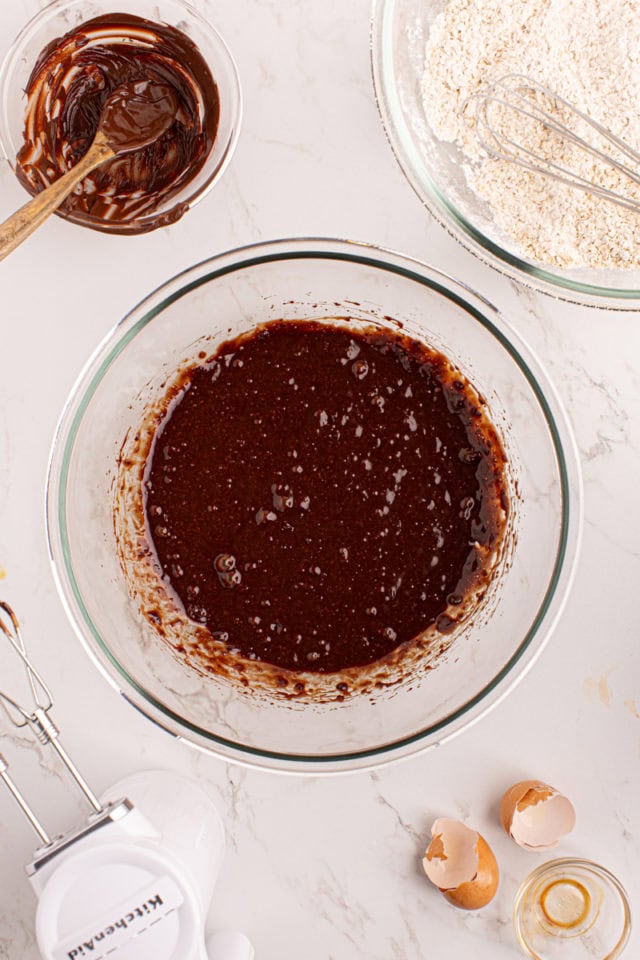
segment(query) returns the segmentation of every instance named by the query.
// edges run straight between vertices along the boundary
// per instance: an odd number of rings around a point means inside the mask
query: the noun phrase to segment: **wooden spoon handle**
[[[74,167],[44,190],[35,196],[0,226],[0,261],[9,255],[51,215],[82,180],[86,176],[95,168],[114,156],[115,152],[98,132],[90,149]]]

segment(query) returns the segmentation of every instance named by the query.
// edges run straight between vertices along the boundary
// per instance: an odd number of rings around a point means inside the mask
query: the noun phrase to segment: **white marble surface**
[[[398,169],[381,128],[372,93],[368,45],[369,0],[217,1],[208,10],[237,57],[246,100],[244,127],[233,166],[210,197],[173,228],[137,239],[109,238],[53,220],[0,267],[0,594],[19,610],[33,650],[57,697],[57,718],[70,749],[97,790],[140,768],[162,766],[194,775],[211,791],[229,827],[230,847],[210,919],[212,926],[235,925],[251,935],[260,960],[408,960],[413,958],[499,960],[517,956],[510,923],[511,901],[518,883],[541,858],[515,849],[497,826],[496,803],[504,786],[523,776],[543,776],[575,799],[579,824],[559,851],[595,858],[620,876],[639,909],[640,851],[638,836],[640,725],[638,583],[640,579],[638,480],[640,473],[640,316],[575,308],[526,292],[483,266],[430,221]],[[93,669],[65,619],[49,570],[43,520],[43,491],[50,438],[65,397],[89,352],[117,319],[155,285],[194,262],[229,247],[260,239],[313,234],[358,238],[387,245],[423,258],[470,283],[495,302],[537,350],[554,378],[573,422],[583,463],[585,487],[584,545],[572,597],[552,642],[518,690],[477,726],[439,751],[379,771],[334,779],[294,779],[232,767],[175,743],[128,707]],[[446,904],[420,873],[419,860],[434,815],[463,817],[487,835],[504,869],[498,898],[481,914],[463,914]],[[0,959],[37,960],[33,929],[34,899],[23,872],[35,840],[5,791],[0,791]],[[50,756],[33,747],[29,736],[15,737],[0,726],[0,748],[53,831],[77,823],[81,807]],[[22,23],[38,6],[36,0],[5,0],[0,6],[0,46],[3,52]],[[0,166],[0,217],[8,215],[25,197],[4,162]],[[640,937],[636,935],[627,956],[639,956]]]

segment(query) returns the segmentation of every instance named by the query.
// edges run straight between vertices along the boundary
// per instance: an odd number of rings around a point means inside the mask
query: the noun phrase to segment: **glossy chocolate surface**
[[[213,641],[222,641],[235,653],[292,671],[334,672],[375,662],[430,628],[447,633],[471,590],[482,591],[492,553],[501,536],[508,508],[502,447],[476,392],[443,355],[403,335],[372,329],[365,332],[313,322],[277,321],[224,346],[201,366],[189,371],[156,432],[145,473],[145,507],[148,533],[166,584],[191,620],[206,627]]]
[[[116,153],[128,152],[142,149],[157,140],[174,122],[178,106],[177,96],[171,86],[148,80],[140,80],[124,84],[117,88],[106,101],[101,114],[99,124],[99,132]]]

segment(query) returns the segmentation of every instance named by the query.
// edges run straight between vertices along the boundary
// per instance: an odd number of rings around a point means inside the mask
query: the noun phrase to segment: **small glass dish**
[[[37,58],[45,46],[88,20],[115,12],[137,16],[174,27],[189,37],[199,50],[209,67],[218,87],[220,102],[220,112],[218,130],[211,152],[197,175],[185,185],[184,190],[169,198],[151,214],[128,221],[111,221],[58,212],[65,220],[113,234],[141,233],[163,224],[174,209],[185,204],[190,208],[211,190],[226,168],[234,152],[240,129],[242,110],[241,90],[236,65],[223,39],[209,22],[185,0],[65,0],[53,0],[31,19],[20,33],[9,50],[0,69],[0,149],[15,172],[16,157],[22,145],[26,102],[25,88]]]
[[[579,546],[582,502],[579,464],[572,435],[554,388],[530,349],[491,304],[462,284],[418,261],[364,244],[326,239],[296,239],[260,244],[231,251],[198,264],[164,284],[126,316],[103,341],[79,377],[63,413],[53,445],[47,491],[48,537],[54,575],[69,617],[90,656],[127,701],[177,737],[230,759],[275,770],[321,773],[368,767],[439,745],[472,724],[510,692],[539,656],[566,601]],[[114,488],[124,437],[134,436],[147,407],[165,393],[167,376],[228,340],[270,320],[317,320],[347,317],[350,324],[402,331],[441,350],[485,397],[490,417],[503,442],[513,480],[510,549],[487,594],[487,603],[455,631],[450,647],[431,669],[418,667],[405,682],[370,696],[353,694],[340,702],[314,703],[257,696],[218,676],[202,675],[179,659],[155,630],[150,633],[129,591],[119,562],[114,533]]]
[[[447,0],[373,0],[371,28],[371,56],[375,92],[384,129],[401,168],[420,199],[434,217],[462,244],[482,260],[502,273],[541,292],[569,301],[603,308],[637,310],[640,303],[640,270],[547,267],[526,257],[496,225],[488,205],[468,185],[464,174],[465,156],[456,144],[442,142],[432,132],[424,110],[422,87],[426,43],[434,20],[445,8]]]
[[[514,904],[514,926],[518,944],[526,955],[536,960],[614,960],[623,952],[629,938],[631,929],[630,903],[624,888],[614,875],[596,863],[584,859],[564,858],[548,862],[535,869],[525,880],[518,891]]]

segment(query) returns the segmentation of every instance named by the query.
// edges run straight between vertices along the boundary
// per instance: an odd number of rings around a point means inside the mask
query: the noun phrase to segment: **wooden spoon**
[[[117,156],[143,148],[158,139],[173,123],[178,106],[177,96],[172,87],[148,79],[125,84],[117,88],[105,102],[93,143],[82,159],[69,171],[33,198],[0,226],[0,260],[4,259],[45,221],[88,174],[105,162]]]

